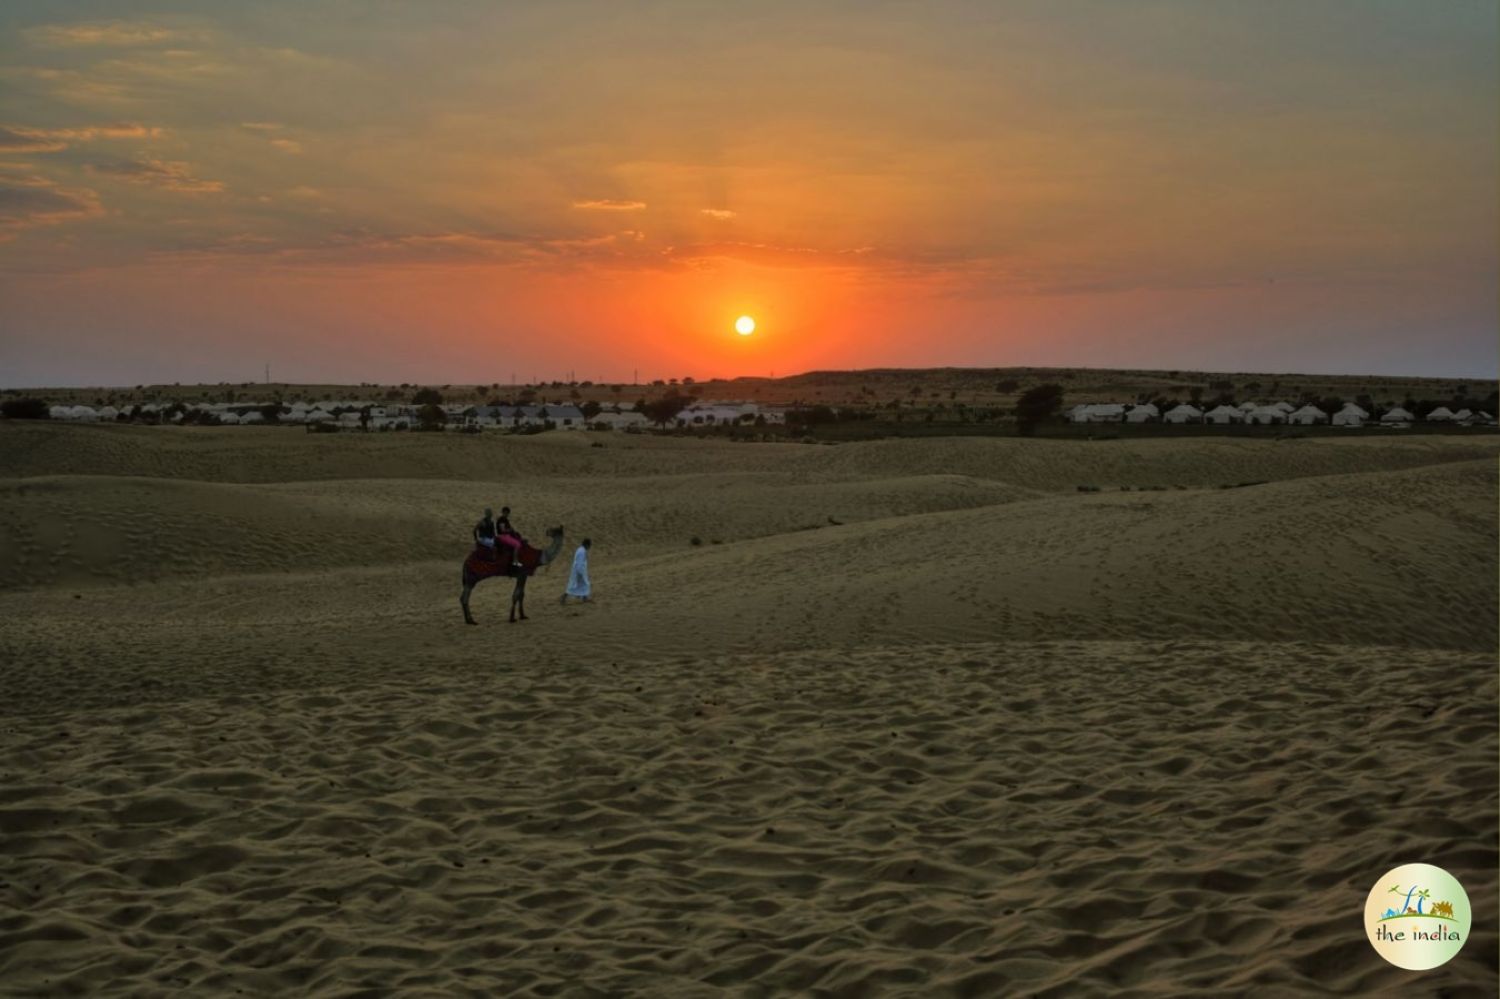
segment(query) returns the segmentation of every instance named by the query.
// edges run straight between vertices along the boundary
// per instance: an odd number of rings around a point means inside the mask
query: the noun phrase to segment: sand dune
[[[172,989],[278,995],[294,990],[594,992],[708,996],[721,987],[834,994],[1179,995],[1202,989],[1393,995],[1411,988],[1410,976],[1374,958],[1354,915],[1371,878],[1415,855],[1457,872],[1480,914],[1495,902],[1494,674],[1489,658],[1455,653],[1182,642],[956,646],[524,669],[177,703],[169,713],[139,707],[7,719],[0,805],[12,915],[0,929],[0,977],[23,992],[94,994]],[[1427,980],[1475,996],[1493,987],[1496,932],[1479,919],[1476,937],[1454,963]]]
[[[1482,438],[1124,441],[894,440],[832,447],[617,437],[476,438],[5,425],[0,437],[0,900],[0,981],[23,994],[505,992],[528,994],[1179,995],[1214,989],[1271,994],[1397,994],[1413,980],[1377,958],[1356,915],[1371,881],[1397,862],[1423,859],[1459,876],[1479,916],[1497,909],[1496,442]],[[459,623],[456,570],[477,508],[506,501],[530,531],[555,520],[595,537],[596,604],[559,609],[560,569],[533,579],[529,622],[504,625],[505,581],[476,590],[477,629]],[[1461,957],[1420,984],[1453,995],[1494,994],[1496,931],[1481,918]]]

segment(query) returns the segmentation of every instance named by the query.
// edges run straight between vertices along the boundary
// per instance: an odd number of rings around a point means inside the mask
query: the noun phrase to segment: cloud
[[[88,169],[92,172],[118,178],[132,183],[186,193],[207,193],[223,191],[223,182],[195,177],[191,172],[188,163],[141,158],[133,161],[120,160],[89,164]]]
[[[764,266],[781,267],[866,265],[875,253],[875,248],[867,246],[844,249],[826,249],[811,247],[739,242],[721,242],[667,248],[666,255],[670,260],[687,263],[715,258],[730,258]]]
[[[572,204],[573,209],[619,212],[644,210],[647,206],[646,202],[621,200],[599,199],[592,200],[576,201]]]
[[[700,214],[715,220],[722,221],[726,221],[736,217],[737,213],[731,210],[725,209],[704,208],[700,210]]]
[[[241,127],[248,130],[265,132],[282,130],[283,126],[279,123],[273,122],[242,122]]]
[[[132,122],[119,122],[110,124],[69,128],[36,128],[0,125],[0,151],[13,152],[55,152],[65,149],[72,143],[93,141],[99,139],[134,139],[157,138],[163,133],[161,129]]]
[[[103,210],[96,192],[88,189],[67,189],[44,177],[32,175],[20,176],[0,176],[0,242],[9,241],[22,229],[63,223],[102,215]]]
[[[299,154],[304,150],[299,142],[295,140],[286,138],[275,138],[268,141],[272,146],[280,150],[289,154]]]
[[[133,47],[161,45],[193,39],[196,35],[192,32],[138,22],[111,21],[37,26],[23,30],[23,35],[33,45],[50,48],[93,47]]]

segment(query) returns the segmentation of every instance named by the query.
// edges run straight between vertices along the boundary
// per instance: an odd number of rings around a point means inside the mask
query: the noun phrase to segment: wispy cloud
[[[25,29],[21,34],[33,45],[48,48],[97,47],[130,47],[153,46],[182,42],[198,37],[197,33],[181,29],[170,28],[143,22],[107,21],[69,24],[40,25]]]
[[[641,201],[627,200],[593,199],[572,202],[573,209],[585,210],[619,212],[638,211],[646,208],[647,204]]]
[[[104,212],[95,191],[83,188],[71,189],[62,187],[50,179],[35,175],[0,176],[0,242],[11,240],[20,230],[38,226],[53,225],[97,216]]]
[[[827,249],[814,247],[741,242],[721,242],[667,248],[666,255],[673,261],[688,262],[717,258],[734,259],[765,266],[782,267],[825,266],[847,266],[867,263],[875,253],[875,248],[866,246],[843,249]]]
[[[188,163],[142,158],[135,160],[118,160],[89,164],[87,168],[92,172],[121,179],[132,183],[186,193],[209,193],[222,191],[225,185],[220,181],[203,179],[193,175]]]
[[[239,127],[249,130],[263,132],[270,132],[282,130],[283,126],[279,123],[273,122],[256,121],[252,122],[242,122]]]
[[[161,129],[130,122],[69,128],[39,128],[0,125],[0,150],[8,152],[53,152],[66,149],[70,144],[105,139],[134,139],[157,138],[163,133]]]
[[[736,217],[737,213],[732,210],[724,209],[704,208],[700,210],[700,214],[712,219],[720,221],[726,221]]]
[[[295,140],[287,138],[274,138],[268,141],[270,145],[286,153],[293,154],[300,154],[303,150],[301,143]]]

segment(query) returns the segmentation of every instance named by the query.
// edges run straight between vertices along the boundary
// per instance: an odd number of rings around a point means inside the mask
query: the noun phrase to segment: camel
[[[523,543],[519,555],[520,571],[513,570],[509,549],[502,548],[497,551],[476,546],[464,563],[462,569],[462,590],[460,601],[466,624],[473,625],[477,624],[470,611],[470,595],[475,586],[484,579],[499,576],[512,576],[515,580],[510,606],[510,623],[527,619],[524,609],[526,581],[539,567],[550,564],[562,550],[564,531],[562,525],[546,530],[549,541],[546,549],[539,549]]]

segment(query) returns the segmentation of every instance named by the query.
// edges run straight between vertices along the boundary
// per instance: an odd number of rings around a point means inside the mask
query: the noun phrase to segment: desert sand
[[[278,428],[166,428],[0,423],[0,993],[20,995],[993,995],[1392,994],[1494,995],[1497,970],[1497,437],[1088,440],[966,438],[804,445],[619,435],[310,435]],[[1473,937],[1450,965],[1418,976],[1383,963],[1364,938],[1363,898],[1386,869],[1412,860],[1444,866],[1464,884],[1475,914]],[[505,504],[534,540],[555,523],[568,531],[561,559],[530,582],[527,622],[506,624],[509,580],[481,583],[469,628],[457,607],[459,566],[480,509]],[[595,602],[557,607],[573,545],[590,535]]]

